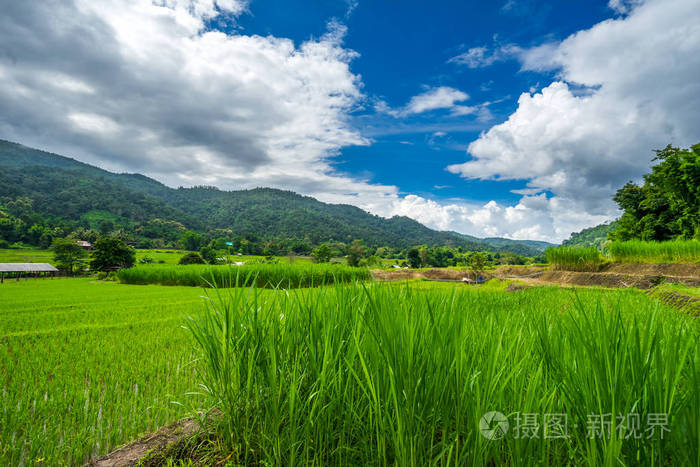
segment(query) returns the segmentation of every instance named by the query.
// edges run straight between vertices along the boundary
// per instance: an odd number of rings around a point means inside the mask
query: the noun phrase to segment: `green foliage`
[[[408,252],[406,258],[408,262],[410,267],[416,269],[422,267],[422,260],[419,247],[412,247]]]
[[[316,261],[320,263],[326,263],[330,261],[332,254],[330,246],[326,243],[323,243],[313,250],[313,255]]]
[[[137,266],[133,268],[120,270],[118,275],[121,282],[129,284],[147,284],[176,285],[206,287],[215,284],[221,287],[234,287],[254,284],[259,287],[281,287],[286,288],[309,287],[338,282],[348,282],[356,280],[368,280],[372,277],[367,269],[326,263],[322,264],[296,264],[292,265],[278,264],[263,264],[259,263],[240,266],[183,266],[157,265]]]
[[[700,262],[700,240],[679,240],[659,242],[647,242],[636,240],[628,241],[616,241],[611,243],[608,247],[609,254],[613,260],[617,262],[634,263],[693,263]]]
[[[178,263],[180,265],[188,265],[205,264],[206,262],[199,253],[194,252],[190,252],[181,257]]]
[[[582,231],[572,233],[569,239],[565,240],[562,244],[562,246],[577,247],[595,247],[602,251],[604,247],[604,244],[607,240],[610,233],[614,232],[617,226],[617,221],[607,223],[584,229]]]
[[[475,252],[469,257],[468,262],[468,267],[473,273],[477,278],[485,270],[489,263],[488,258],[486,254],[482,252]]]
[[[552,288],[509,294],[498,291],[436,288],[417,291],[408,286],[376,284],[329,287],[310,291],[264,295],[260,290],[240,288],[217,292],[204,314],[188,319],[187,326],[199,351],[201,383],[208,407],[216,407],[222,415],[211,423],[221,449],[234,465],[535,465],[695,465],[699,462],[697,414],[700,409],[700,352],[696,344],[699,334],[694,322],[636,291],[580,291],[576,294]],[[588,436],[591,414],[639,413],[641,437],[632,436],[632,425],[613,422],[608,436]],[[478,432],[480,417],[493,409],[508,415],[511,429],[503,440],[491,441]],[[544,414],[568,414],[567,439],[551,439],[544,435]],[[534,440],[516,433],[517,416],[538,414]],[[647,414],[668,414],[668,432],[648,436]]]
[[[655,161],[660,162],[652,167],[652,172],[644,176],[644,183],[641,187],[630,182],[618,191],[614,198],[624,213],[618,223],[618,227],[610,237],[615,240],[629,240],[633,239],[662,241],[673,239],[693,239],[700,231],[700,143],[686,150],[668,146],[664,149],[656,151]]]
[[[91,264],[93,270],[104,270],[112,268],[130,268],[134,263],[136,258],[134,249],[124,243],[121,239],[113,237],[102,237],[95,242],[94,247],[93,258]]]
[[[182,248],[189,251],[198,251],[202,242],[202,236],[194,231],[188,230],[182,236],[179,241]]]
[[[556,269],[576,271],[598,271],[603,262],[603,258],[599,250],[594,247],[580,247],[562,246],[558,247],[549,248],[545,251],[547,262],[553,265]]]
[[[524,265],[528,263],[528,259],[524,257],[511,252],[505,252],[498,255],[498,263],[505,265]]]
[[[172,243],[178,241],[186,231],[185,225],[177,221],[156,218],[143,224],[137,228],[136,232],[146,238],[155,239],[161,239],[167,243]]]
[[[54,255],[54,261],[57,268],[62,270],[71,275],[77,272],[81,272],[87,264],[88,253],[85,249],[78,245],[75,239],[68,238],[62,239],[54,239],[52,244],[52,248]]]
[[[352,243],[348,249],[347,259],[347,263],[349,266],[356,267],[360,266],[361,260],[365,257],[366,253],[365,247],[361,240],[355,239]]]
[[[214,264],[216,263],[217,253],[214,249],[207,246],[203,246],[200,250],[200,254],[201,256],[204,260],[205,261],[210,264]]]

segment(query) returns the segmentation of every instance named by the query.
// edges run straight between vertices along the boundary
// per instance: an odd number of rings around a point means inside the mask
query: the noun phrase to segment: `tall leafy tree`
[[[121,239],[114,237],[103,237],[98,239],[94,246],[95,248],[91,265],[92,269],[103,271],[114,267],[125,268],[133,266],[135,259],[135,253],[134,249],[124,243]]]
[[[198,251],[202,242],[202,236],[194,231],[189,230],[184,233],[180,239],[181,246],[186,250],[191,251]]]
[[[483,252],[475,252],[469,257],[468,262],[468,267],[473,273],[476,279],[480,276],[488,265],[488,256]]]
[[[422,259],[420,253],[419,247],[412,247],[407,254],[407,260],[411,268],[420,268],[422,263]]]
[[[365,247],[361,240],[354,239],[348,250],[347,261],[348,265],[355,267],[359,266],[361,261],[365,256]]]
[[[315,248],[313,252],[313,255],[317,262],[322,263],[326,263],[330,261],[331,257],[331,249],[328,244],[324,243]]]
[[[610,234],[611,238],[619,240],[637,239],[662,241],[677,238],[689,239],[694,237],[700,239],[700,143],[688,149],[681,149],[668,145],[664,150],[657,150],[653,161],[660,161],[652,167],[651,173],[644,176],[644,183],[640,186],[630,182],[620,189],[613,198],[624,212],[619,221],[616,230]]]
[[[79,245],[75,239],[67,238],[58,238],[53,241],[52,245],[52,249],[54,253],[54,260],[57,267],[71,275],[84,269],[87,263],[88,252]]]

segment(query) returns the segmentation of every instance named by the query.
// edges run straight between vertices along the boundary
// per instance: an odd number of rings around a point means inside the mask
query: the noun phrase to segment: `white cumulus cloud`
[[[464,163],[450,166],[449,170],[466,178],[495,179],[525,179],[531,189],[548,190],[555,195],[548,202],[568,207],[563,212],[579,212],[581,216],[615,216],[617,211],[610,198],[615,190],[631,179],[637,179],[650,168],[653,149],[669,145],[688,146],[700,141],[700,65],[700,9],[696,0],[650,0],[630,10],[628,16],[605,21],[571,36],[555,46],[549,45],[531,52],[537,59],[523,60],[524,69],[559,69],[559,78],[536,94],[525,93],[520,96],[517,110],[503,123],[493,127],[467,147],[471,158]]]

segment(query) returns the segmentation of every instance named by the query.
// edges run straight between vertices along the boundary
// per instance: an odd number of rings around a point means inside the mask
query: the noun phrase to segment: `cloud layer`
[[[349,121],[348,115],[365,102],[360,78],[350,68],[357,54],[343,46],[345,26],[330,21],[326,35],[298,44],[285,38],[219,32],[210,25],[224,23],[235,26],[236,18],[248,11],[248,3],[240,0],[49,0],[42,2],[6,2],[0,20],[0,137],[72,156],[109,169],[145,172],[171,185],[211,184],[231,189],[267,186],[290,189],[328,201],[354,204],[384,216],[407,215],[435,228],[461,231],[472,235],[561,240],[573,231],[616,215],[609,196],[628,179],[638,177],[649,167],[651,150],[672,143],[685,146],[698,141],[700,124],[700,11],[695,0],[612,0],[609,5],[621,15],[561,41],[527,49],[511,44],[492,50],[473,48],[452,62],[474,68],[509,59],[518,59],[526,70],[559,72],[558,78],[538,94],[524,93],[509,120],[488,130],[469,146],[469,159],[448,169],[465,178],[528,180],[529,188],[513,207],[496,203],[436,202],[414,195],[400,195],[398,187],[375,184],[336,173],[329,162],[345,146],[372,144]],[[377,109],[398,119],[440,110],[456,117],[476,113],[477,118],[488,119],[488,104],[464,105],[469,97],[463,90],[443,86],[427,88],[396,110],[379,101]]]
[[[234,20],[247,6],[235,0],[96,1],[79,0],[46,2],[9,2],[0,19],[0,131],[6,138],[75,155],[110,168],[145,171],[172,184],[216,183],[228,187],[269,185],[311,190],[311,185],[320,183],[357,192],[351,181],[332,176],[326,160],[344,146],[367,144],[367,140],[349,125],[346,116],[362,97],[359,79],[349,68],[355,53],[342,48],[343,26],[331,22],[327,35],[296,45],[288,39],[224,33],[207,29],[207,21],[215,17]]]

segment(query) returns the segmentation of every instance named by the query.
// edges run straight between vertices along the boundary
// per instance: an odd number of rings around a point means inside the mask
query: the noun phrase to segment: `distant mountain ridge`
[[[423,244],[431,246],[459,246],[474,250],[510,251],[527,256],[537,256],[550,243],[534,241],[517,241],[498,238],[482,239],[457,233],[433,230],[408,217],[381,218],[352,205],[322,203],[314,198],[287,191],[270,188],[234,191],[223,191],[213,187],[172,188],[141,174],[117,174],[62,156],[26,147],[16,143],[0,140],[0,197],[27,197],[32,199],[36,210],[44,215],[64,219],[79,220],[96,211],[108,213],[120,223],[132,225],[158,218],[176,221],[194,230],[230,229],[235,235],[254,235],[262,238],[283,237],[310,237],[315,243],[331,240],[347,242],[358,237],[369,245],[402,248]]]

